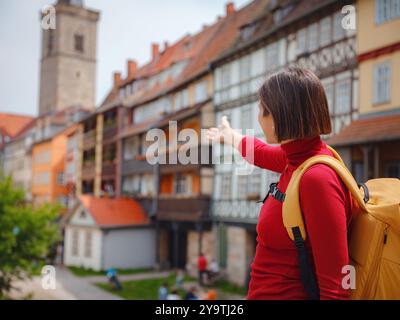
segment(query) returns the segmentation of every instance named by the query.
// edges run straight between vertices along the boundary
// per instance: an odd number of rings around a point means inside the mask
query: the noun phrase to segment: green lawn
[[[71,267],[73,266],[67,268],[73,273],[78,276],[96,276],[100,275],[103,276],[107,275],[105,270],[101,271],[96,271],[91,269],[87,269],[79,267]],[[153,269],[151,268],[138,268],[136,269],[116,269],[118,275],[122,275],[133,274],[148,272],[153,271]]]
[[[171,273],[167,278],[149,279],[143,280],[127,281],[123,281],[122,284],[123,289],[119,291],[112,290],[109,283],[96,283],[97,286],[105,290],[118,295],[125,299],[134,300],[158,300],[158,290],[163,282],[167,282],[169,288],[172,288],[175,284],[175,274]],[[185,276],[184,281],[195,281],[195,279],[189,276]],[[184,296],[184,290],[178,290],[178,294],[182,297]]]
[[[172,288],[175,284],[175,274],[171,273],[167,278],[149,279],[144,280],[124,281],[122,283],[123,290],[118,291],[112,290],[109,283],[96,283],[97,286],[109,292],[116,294],[125,299],[134,300],[158,300],[158,290],[163,282],[167,282],[169,288]],[[225,280],[221,280],[210,286],[205,286],[209,289],[215,289],[223,294],[221,297],[226,295],[232,294],[245,296],[247,292],[246,288],[237,286]],[[196,278],[185,276],[184,281],[187,282],[197,282]],[[179,290],[178,293],[182,298],[185,293],[183,290]]]
[[[219,280],[213,284],[210,288],[216,289],[224,292],[230,294],[240,295],[244,296],[247,295],[247,288],[243,287],[237,285],[232,283],[225,280]]]

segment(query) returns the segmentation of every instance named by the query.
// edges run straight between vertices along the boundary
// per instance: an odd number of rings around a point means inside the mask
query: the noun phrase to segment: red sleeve
[[[341,272],[343,266],[349,264],[347,237],[346,196],[346,190],[340,179],[334,170],[322,164],[318,164],[313,166],[304,173],[300,183],[300,203],[306,227],[309,243],[311,244],[312,256],[315,265],[317,280],[320,287],[320,299],[347,299],[349,296],[349,291],[342,288],[342,280],[344,275]]]
[[[239,151],[244,158],[250,163],[262,168],[266,169],[280,173],[283,172],[287,162],[286,156],[284,152],[280,146],[273,146],[269,145],[254,137],[248,136],[244,136],[239,145]]]

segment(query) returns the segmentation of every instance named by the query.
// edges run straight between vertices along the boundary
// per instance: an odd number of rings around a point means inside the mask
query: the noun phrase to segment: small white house
[[[68,266],[74,266],[88,268],[98,271],[110,268],[140,268],[153,267],[155,263],[156,252],[155,243],[156,245],[155,231],[142,207],[135,200],[124,198],[101,198],[84,195],[79,197],[77,203],[67,216],[65,223],[64,248],[64,264]]]

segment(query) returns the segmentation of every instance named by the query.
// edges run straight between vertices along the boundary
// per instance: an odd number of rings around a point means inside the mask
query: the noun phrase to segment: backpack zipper
[[[388,233],[387,231],[389,226],[387,223],[384,230],[384,236],[383,243],[385,244],[387,243],[387,239]]]

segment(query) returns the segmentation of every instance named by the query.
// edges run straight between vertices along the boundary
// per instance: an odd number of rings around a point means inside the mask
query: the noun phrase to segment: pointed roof
[[[150,221],[145,212],[138,202],[128,198],[103,198],[86,195],[81,195],[79,199],[82,205],[91,215],[100,228],[111,228],[131,226],[142,226],[149,225]]]

